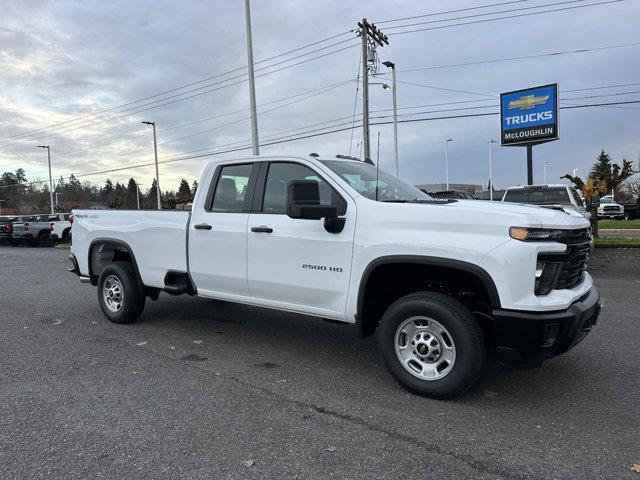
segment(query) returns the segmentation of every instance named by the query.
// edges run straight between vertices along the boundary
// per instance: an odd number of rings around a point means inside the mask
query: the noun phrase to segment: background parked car
[[[601,197],[600,204],[597,208],[597,215],[599,219],[603,218],[618,219],[625,219],[625,209],[621,204],[616,203],[612,195],[608,195]]]
[[[57,221],[57,215],[43,214],[44,215],[21,216],[27,220],[13,223],[12,242],[15,246],[22,244],[30,246],[51,246],[53,242],[51,235],[55,221]]]
[[[54,224],[51,230],[51,241],[55,243],[58,242],[66,243],[70,243],[71,239],[71,223],[70,221],[71,213],[57,213],[59,214],[49,215],[49,222]]]
[[[566,185],[558,184],[552,185],[544,184],[542,185],[533,185],[510,187],[506,190],[502,200],[504,202],[531,204],[551,208],[561,209],[569,212],[576,212],[588,219],[592,216],[587,210],[582,199],[575,188]]]
[[[14,244],[15,240],[13,231],[16,224],[21,224],[30,220],[31,216],[29,215],[15,215],[13,216],[4,216],[0,217],[0,243],[5,244]]]

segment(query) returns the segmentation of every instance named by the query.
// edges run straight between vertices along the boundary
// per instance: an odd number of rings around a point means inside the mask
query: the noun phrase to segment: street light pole
[[[143,185],[136,182],[137,198],[137,209],[140,210],[140,193],[139,186],[141,185]]]
[[[493,187],[492,166],[492,147],[495,142],[496,144],[496,140],[492,139],[491,138],[488,142],[489,146],[489,187],[490,201],[493,201]]]
[[[154,150],[155,156],[156,182],[157,209],[160,210],[162,209],[161,204],[161,199],[159,177],[158,155],[157,148],[156,126],[155,122],[143,121],[143,124],[151,125],[153,129]]]
[[[398,134],[397,129],[398,125],[397,118],[397,93],[396,72],[395,63],[390,61],[386,61],[382,64],[392,69],[392,92],[393,114],[393,132],[394,154],[394,173],[397,178],[399,176],[398,145]]]
[[[54,214],[53,185],[52,180],[51,164],[50,147],[49,145],[38,145],[38,148],[46,148],[47,150],[48,160],[49,182],[50,204],[51,214]]]
[[[548,180],[548,174],[547,170],[549,162],[550,161],[545,161],[544,164],[544,181],[545,185],[547,184]]]
[[[259,155],[259,141],[258,134],[257,113],[255,87],[254,68],[252,41],[252,36],[250,10],[250,0],[245,0],[245,13],[246,29],[247,47],[248,69],[249,91],[250,95],[251,117],[252,141],[253,156]]]
[[[448,157],[448,143],[453,141],[453,139],[447,139],[444,141],[445,151],[445,164],[446,184],[446,189],[449,190],[449,178]]]

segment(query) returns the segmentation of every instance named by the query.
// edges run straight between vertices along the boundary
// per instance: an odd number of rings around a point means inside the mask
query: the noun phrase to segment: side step
[[[196,292],[187,273],[185,272],[168,272],[165,278],[165,284],[163,291],[171,295],[178,295],[185,294],[194,295]]]

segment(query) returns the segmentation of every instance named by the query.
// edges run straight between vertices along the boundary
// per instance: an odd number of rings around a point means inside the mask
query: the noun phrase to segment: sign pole
[[[526,146],[527,152],[527,184],[529,185],[533,185],[533,147],[532,145],[528,145]]]

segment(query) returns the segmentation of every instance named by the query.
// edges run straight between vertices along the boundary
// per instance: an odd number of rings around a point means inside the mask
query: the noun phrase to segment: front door
[[[205,296],[219,294],[248,296],[247,271],[247,226],[253,191],[253,185],[258,164],[250,163],[217,166],[211,182],[212,190],[202,204],[194,205],[189,234],[189,262],[191,275],[198,289],[198,293]]]
[[[253,298],[280,303],[280,307],[296,310],[295,305],[305,306],[302,310],[320,315],[339,317],[344,315],[349,282],[355,222],[355,205],[350,197],[324,179],[308,165],[296,162],[271,162],[263,165],[256,187],[253,212],[249,216],[247,232],[248,246],[248,268],[249,290]],[[321,204],[338,206],[339,216],[347,217],[343,231],[337,234],[326,232],[323,220],[293,219],[286,215],[286,187],[290,180],[318,180],[320,186]]]

